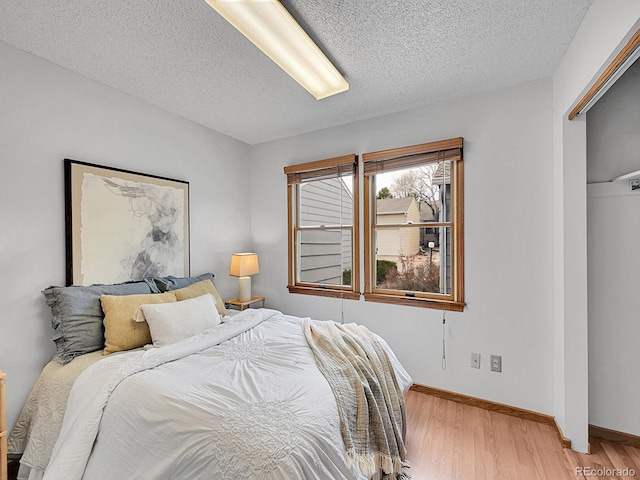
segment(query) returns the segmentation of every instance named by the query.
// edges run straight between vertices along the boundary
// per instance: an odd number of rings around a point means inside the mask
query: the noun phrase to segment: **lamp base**
[[[251,276],[240,276],[239,279],[239,290],[238,299],[242,302],[247,302],[252,299],[251,286]]]

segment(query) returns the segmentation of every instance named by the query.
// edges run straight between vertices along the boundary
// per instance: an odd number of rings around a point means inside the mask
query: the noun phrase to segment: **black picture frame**
[[[65,198],[66,267],[66,285],[89,285],[99,283],[106,284],[140,280],[145,277],[174,275],[179,276],[190,276],[189,182],[64,158]]]

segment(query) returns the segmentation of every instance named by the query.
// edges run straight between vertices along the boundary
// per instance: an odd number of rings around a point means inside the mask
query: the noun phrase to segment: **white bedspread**
[[[269,309],[246,311],[203,334],[158,349],[132,352],[98,362],[83,372],[72,388],[61,432],[44,476],[44,480],[157,479],[358,479],[346,464],[335,400],[328,384],[318,369],[301,330],[301,320]],[[396,373],[405,391],[411,379],[393,357]]]

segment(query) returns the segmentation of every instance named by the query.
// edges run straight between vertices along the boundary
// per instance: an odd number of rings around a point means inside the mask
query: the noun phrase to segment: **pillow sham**
[[[51,286],[41,291],[52,314],[51,322],[54,332],[51,338],[57,347],[53,360],[61,364],[66,364],[78,356],[104,348],[103,312],[101,307],[100,298],[101,294],[115,295],[148,294],[152,292],[149,286],[144,282],[130,282],[122,284],[62,287],[58,286]]]
[[[175,295],[169,291],[165,293],[120,296],[102,295],[100,299],[104,315],[104,356],[116,352],[130,350],[151,343],[151,336],[147,322],[134,322],[134,315],[140,306],[144,304],[163,304],[177,301]]]
[[[200,296],[175,303],[158,304],[154,305],[145,304],[140,307],[143,312],[150,331],[154,347],[159,347],[173,343],[197,334],[221,323],[220,316],[216,308],[214,299],[211,294],[205,294]]]
[[[215,301],[217,311],[222,316],[227,316],[227,311],[224,302],[220,296],[212,281],[207,279],[192,284],[186,287],[181,288],[170,291],[175,294],[177,300],[181,301],[200,296],[204,294],[211,294]]]

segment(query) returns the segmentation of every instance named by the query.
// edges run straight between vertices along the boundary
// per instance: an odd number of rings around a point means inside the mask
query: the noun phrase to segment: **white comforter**
[[[205,333],[162,348],[133,352],[100,361],[83,372],[72,388],[61,432],[44,476],[44,480],[155,479],[357,479],[346,465],[335,400],[328,384],[315,365],[315,361],[303,335],[299,318],[287,316],[272,310],[259,309],[246,311]],[[412,381],[391,352],[398,379],[405,391]]]

